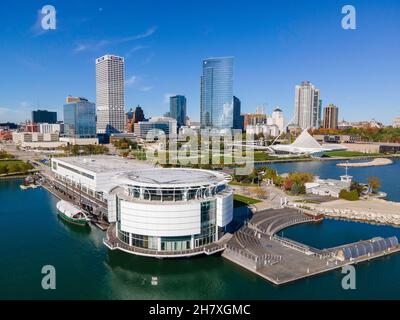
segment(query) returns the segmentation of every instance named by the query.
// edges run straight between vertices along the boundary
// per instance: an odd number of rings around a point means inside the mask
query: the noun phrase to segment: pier
[[[58,199],[68,201],[75,204],[84,210],[87,214],[91,223],[101,230],[106,232],[109,226],[108,222],[103,219],[107,214],[107,203],[82,191],[79,188],[56,179],[52,175],[51,173],[43,167],[39,174],[41,178],[40,186],[42,187],[52,194]]]
[[[227,244],[222,256],[230,261],[276,285],[282,285],[312,276],[322,274],[349,265],[359,263],[398,252],[400,248],[397,242],[389,243],[387,239],[375,239],[367,241],[363,241],[334,248],[321,250],[277,235],[278,232],[290,226],[302,223],[318,223],[321,219],[315,219],[295,209],[285,208],[283,209],[269,209],[256,213],[250,221],[237,232],[233,236]],[[373,250],[365,251],[365,255],[343,258],[342,253],[355,248],[364,248],[367,242],[371,248],[377,247]],[[389,244],[376,247],[378,243]]]

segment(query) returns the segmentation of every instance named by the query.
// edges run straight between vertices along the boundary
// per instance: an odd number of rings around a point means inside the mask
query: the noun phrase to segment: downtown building
[[[57,112],[55,112],[44,110],[35,110],[37,111],[32,111],[32,123],[37,124],[44,123],[53,124],[57,123]]]
[[[109,135],[112,133],[116,133],[123,132],[125,127],[125,114],[124,110],[125,106],[124,95],[124,58],[112,55],[106,55],[96,60],[96,96],[97,118],[97,133]]]
[[[147,121],[139,122],[134,124],[134,132],[137,137],[143,139],[147,138],[152,139],[160,134],[164,134],[167,136],[172,135],[176,135],[178,130],[177,129],[177,122],[174,118],[166,117],[153,117]]]
[[[295,93],[295,107],[294,124],[302,129],[317,128],[321,128],[321,117],[322,103],[320,99],[320,90],[308,81],[304,81],[299,85],[296,86]]]
[[[68,142],[70,144],[97,144],[98,140],[96,137],[96,107],[94,103],[88,101],[87,99],[79,97],[74,97],[68,96],[63,110],[64,114],[64,137],[59,140]]]
[[[203,73],[201,79],[201,97],[200,106],[201,112],[200,119],[202,128],[231,129],[234,127],[233,106],[234,102],[233,89],[233,57],[221,57],[217,58],[210,58],[203,61]]]
[[[134,133],[134,124],[147,121],[145,117],[143,109],[139,106],[137,106],[134,111],[132,108],[125,115],[125,131],[128,133]]]
[[[323,128],[326,129],[334,129],[334,130],[338,129],[338,116],[339,110],[335,105],[331,104],[330,105],[324,108],[324,113]]]
[[[396,128],[400,128],[400,117],[396,117],[393,122],[393,127]]]
[[[174,96],[170,97],[170,109],[169,116],[177,121],[177,125],[178,129],[186,125],[187,111],[187,101],[185,96],[179,95]]]

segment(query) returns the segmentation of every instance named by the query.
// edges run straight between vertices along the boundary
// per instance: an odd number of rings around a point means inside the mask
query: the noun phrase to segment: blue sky
[[[268,114],[276,106],[282,106],[288,119],[292,117],[295,85],[304,80],[309,80],[320,88],[324,106],[332,102],[340,108],[340,118],[351,120],[375,118],[390,124],[394,116],[400,116],[400,18],[400,2],[396,0],[361,0],[355,1],[317,0],[224,1],[165,0],[57,1],[16,0],[0,4],[0,122],[24,120],[30,118],[30,111],[39,107],[59,111],[59,119],[66,95],[83,96],[95,102],[95,58],[107,53],[126,56],[126,109],[141,104],[147,116],[159,115],[168,111],[168,94],[182,94],[187,96],[189,116],[196,121],[199,117],[200,76],[203,59],[212,56],[235,56],[235,95],[242,99],[242,112],[254,112],[257,105],[265,104]],[[39,11],[46,3],[55,6],[57,11],[57,30],[44,32],[40,29]],[[341,8],[348,3],[357,8],[357,30],[343,30],[341,26]]]

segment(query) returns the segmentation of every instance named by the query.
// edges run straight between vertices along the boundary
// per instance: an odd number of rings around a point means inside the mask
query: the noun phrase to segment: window
[[[190,235],[185,237],[165,237],[161,238],[161,250],[164,251],[168,251],[172,252],[173,251],[181,251],[190,250],[191,248],[191,239]]]

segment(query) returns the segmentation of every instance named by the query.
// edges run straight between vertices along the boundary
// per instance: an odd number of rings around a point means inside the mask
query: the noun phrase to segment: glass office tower
[[[244,117],[241,114],[241,102],[238,98],[234,96],[233,108],[233,129],[242,130],[243,130]]]
[[[86,99],[82,98],[69,98],[64,106],[64,129],[66,137],[83,139],[86,138],[92,138],[96,137],[96,109],[95,104],[90,102]]]
[[[204,128],[231,129],[233,128],[233,57],[222,57],[218,58],[211,58],[203,61],[203,74],[201,78],[201,126]]]
[[[187,110],[186,100],[185,96],[179,95],[171,97],[170,98],[170,117],[176,120],[177,120],[177,127],[179,128],[185,125],[186,120]]]

